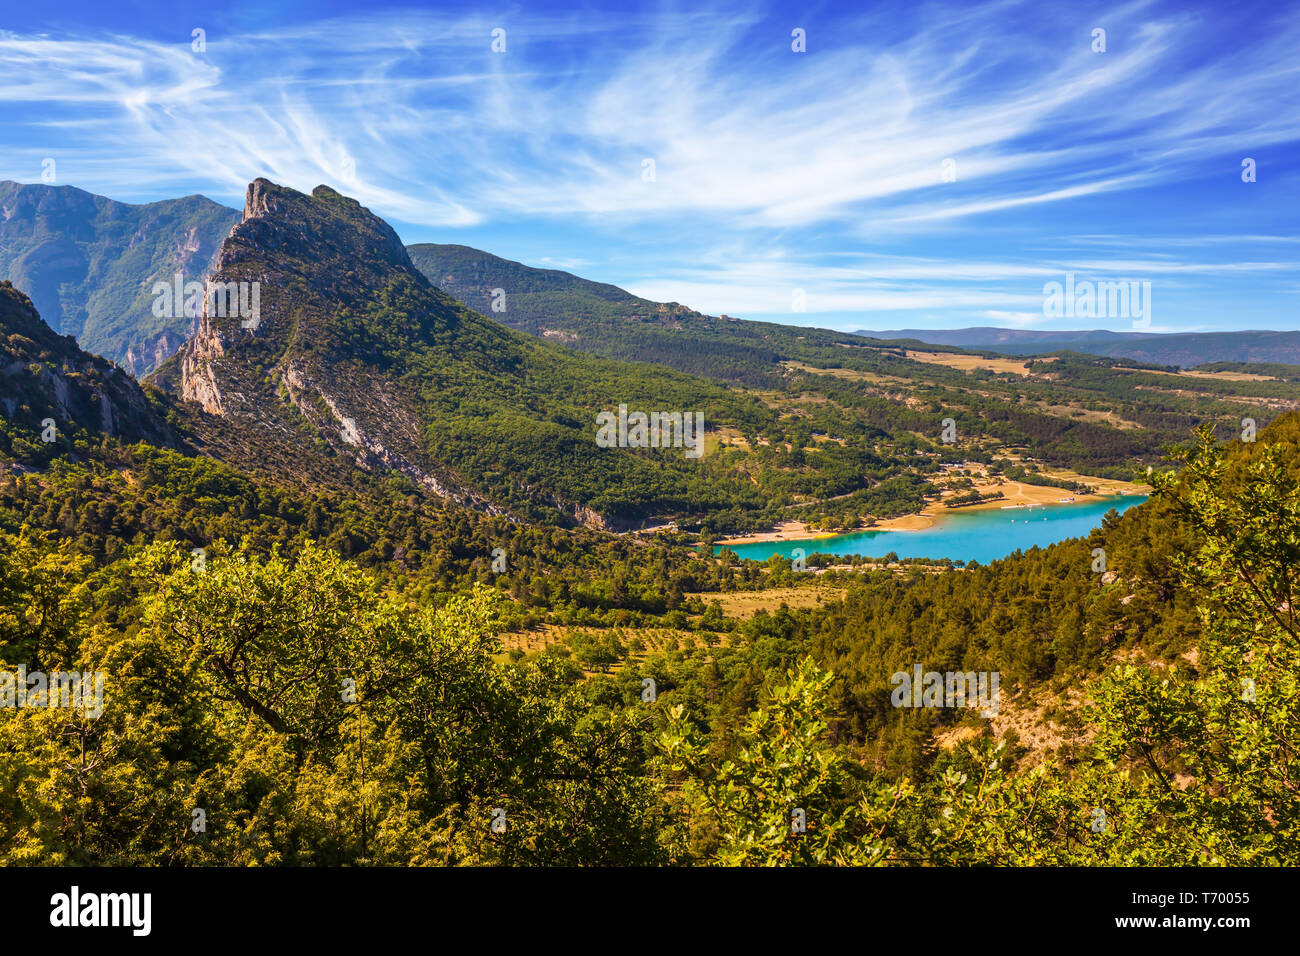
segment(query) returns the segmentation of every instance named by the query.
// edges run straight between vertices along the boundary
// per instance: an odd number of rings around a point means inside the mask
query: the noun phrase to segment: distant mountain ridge
[[[588,280],[565,271],[530,267],[471,247],[453,244],[420,243],[408,247],[412,262],[438,286],[464,300],[466,304],[482,313],[509,316],[512,326],[531,334],[563,341],[565,336],[546,326],[548,319],[544,296],[555,293],[580,295],[587,305],[599,301],[635,311],[632,316],[647,323],[678,327],[680,317],[705,318],[701,314],[677,303],[658,303],[638,297],[617,286]],[[505,296],[493,295],[499,287]],[[500,301],[500,307],[493,308],[494,300]]]
[[[685,373],[750,386],[776,386],[783,381],[778,362],[791,356],[791,344],[798,338],[809,337],[826,346],[852,337],[847,334],[705,315],[679,303],[662,303],[644,299],[613,285],[591,281],[561,270],[535,268],[463,245],[423,243],[408,247],[413,264],[435,285],[469,307],[512,328],[580,350],[617,360],[660,363]]]
[[[664,364],[690,373],[753,386],[767,386],[777,383],[772,367],[783,360],[805,360],[811,351],[843,346],[857,336],[892,342],[909,340],[957,348],[1029,355],[1068,350],[1159,365],[1187,367],[1213,362],[1300,364],[1300,332],[1259,331],[1167,334],[1142,332],[1027,330],[981,327],[939,331],[911,329],[841,333],[815,328],[708,316],[677,303],[659,303],[643,299],[616,286],[594,282],[561,270],[537,269],[466,246],[425,243],[409,246],[412,260],[433,283],[476,310],[514,328],[605,356]]]
[[[201,281],[210,268],[223,238],[239,218],[239,213],[199,195],[141,205],[122,203],[72,187],[0,181],[0,279],[8,279],[29,295],[40,314],[57,333],[75,335],[81,347],[120,364],[133,374],[142,375],[158,365],[193,332],[194,319],[181,316],[156,317],[152,312],[154,281],[172,282],[178,272],[188,281]]]
[[[1066,350],[1113,358],[1126,358],[1141,362],[1187,368],[1214,362],[1267,363],[1300,365],[1300,331],[1249,330],[1245,331],[1198,333],[1155,333],[1094,330],[1075,332],[1059,330],[1026,330],[989,327],[972,327],[947,330],[906,329],[878,331],[858,330],[858,336],[883,340],[913,340],[929,344],[1024,355]]]
[[[423,243],[405,247],[411,263],[437,287],[481,315],[527,334],[608,358],[665,365],[691,375],[755,387],[778,387],[785,381],[782,362],[818,360],[862,337],[888,342],[908,340],[955,348],[1028,355],[1068,350],[1159,365],[1189,367],[1212,362],[1300,364],[1300,332],[1167,333],[1007,329],[987,327],[941,330],[904,329],[853,333],[705,315],[679,303],[660,303],[560,270],[535,268],[464,245]],[[31,296],[37,308],[57,332],[75,335],[80,345],[142,376],[161,365],[196,329],[193,317],[154,317],[152,289],[155,281],[172,281],[178,271],[189,281],[202,281],[213,268],[222,240],[241,219],[239,212],[198,196],[134,206],[65,186],[0,182],[0,274]]]

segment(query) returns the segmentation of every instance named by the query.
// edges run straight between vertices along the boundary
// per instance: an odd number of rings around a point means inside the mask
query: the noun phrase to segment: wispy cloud
[[[497,18],[402,11],[307,22],[273,22],[252,32],[209,30],[205,52],[193,52],[188,35],[167,42],[130,33],[0,33],[0,99],[11,106],[0,175],[34,181],[46,156],[58,159],[61,180],[115,196],[147,198],[202,191],[230,198],[257,175],[305,189],[327,181],[397,222],[444,230],[526,230],[553,243],[538,264],[571,269],[599,263],[598,248],[639,264],[607,277],[711,311],[779,313],[792,285],[808,288],[809,312],[914,308],[1026,322],[1036,279],[1071,268],[1199,277],[1294,270],[1285,223],[1252,223],[1204,185],[1209,163],[1233,173],[1240,157],[1299,141],[1300,22],[1264,7],[1248,29],[1232,19],[1230,44],[1216,34],[1215,13],[1137,2],[1090,13],[1001,0],[961,10],[898,3],[863,16],[822,14],[792,23],[757,7],[572,15],[515,13]],[[1179,188],[1212,207],[1203,236],[1176,234],[1145,246],[1147,196]],[[909,254],[844,265],[834,257],[884,244]],[[1119,223],[1077,214],[1084,203],[1115,203]],[[773,245],[798,246],[807,262],[770,257]],[[1198,244],[1223,247],[1211,262],[1181,254]],[[794,25],[808,30],[808,53],[789,48]],[[1095,27],[1107,29],[1106,53],[1091,49]],[[1070,264],[1070,245],[1089,246],[1088,261]],[[1259,243],[1265,255],[1235,256],[1239,243]],[[497,27],[506,30],[504,54],[490,47]]]

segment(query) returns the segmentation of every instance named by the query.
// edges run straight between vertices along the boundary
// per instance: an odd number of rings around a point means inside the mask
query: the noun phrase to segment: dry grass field
[[[906,350],[904,354],[909,359],[930,364],[943,365],[947,367],[964,371],[982,369],[998,373],[1016,374],[1026,378],[1030,374],[1027,360],[1012,358],[988,358],[976,355],[967,355],[951,353]]]
[[[801,587],[784,587],[770,588],[758,591],[734,592],[718,594],[691,594],[686,596],[702,598],[706,603],[718,603],[726,617],[742,620],[751,619],[760,609],[771,613],[784,604],[793,609],[812,608],[834,601],[843,596],[845,589],[836,587],[805,586]]]

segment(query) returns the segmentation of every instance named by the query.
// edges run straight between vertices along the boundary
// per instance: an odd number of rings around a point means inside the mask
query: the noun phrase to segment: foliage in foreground
[[[214,548],[200,561],[175,543],[161,543],[98,571],[69,548],[26,534],[7,536],[0,554],[0,675],[18,669],[104,673],[103,713],[75,707],[0,707],[0,860],[15,864],[281,865],[460,864],[554,865],[577,864],[861,865],[872,864],[1294,864],[1300,860],[1300,809],[1291,762],[1300,742],[1300,637],[1292,597],[1300,558],[1300,484],[1296,429],[1277,429],[1271,441],[1252,448],[1220,449],[1208,436],[1182,456],[1180,476],[1152,476],[1159,495],[1196,530],[1199,544],[1184,550],[1177,569],[1202,618],[1196,653],[1167,665],[1128,658],[1092,684],[1084,716],[1087,746],[1024,768],[988,733],[908,778],[863,765],[859,741],[835,724],[835,677],[813,661],[764,665],[765,689],[730,729],[692,718],[671,691],[655,701],[603,696],[574,664],[546,654],[508,663],[496,638],[501,594],[483,587],[430,607],[386,590],[380,580],[329,551],[309,545],[293,556]],[[111,620],[90,612],[106,601],[124,608]],[[766,646],[757,639],[747,651],[757,667]]]

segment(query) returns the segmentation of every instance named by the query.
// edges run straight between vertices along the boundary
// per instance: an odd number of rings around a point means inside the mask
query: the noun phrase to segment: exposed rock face
[[[361,414],[364,425],[345,412],[328,390],[309,378],[309,373],[303,364],[291,361],[285,368],[281,380],[286,387],[289,399],[303,416],[325,431],[331,428],[331,419],[339,441],[354,452],[353,460],[359,467],[398,470],[437,495],[459,501],[473,500],[475,495],[437,477],[433,470],[390,446],[398,445],[419,458],[425,457],[419,450],[420,422],[411,413],[403,399],[390,384],[381,383],[377,394],[372,395],[373,406],[349,409],[353,415]],[[372,429],[376,407],[383,422],[382,429]],[[320,404],[325,406],[329,416],[321,414]]]
[[[493,513],[557,519],[608,530],[626,520],[639,523],[635,502],[594,506],[592,467],[639,471],[647,484],[657,481],[655,463],[596,445],[592,428],[576,409],[601,400],[622,369],[593,373],[585,363],[475,312],[434,286],[415,266],[394,229],[352,199],[322,185],[308,195],[259,179],[248,186],[243,214],[220,249],[209,285],[227,290],[226,302],[256,303],[255,315],[223,309],[207,298],[194,335],[153,377],[158,384],[232,425],[214,440],[228,457],[240,441],[247,456],[271,458],[305,480],[322,473],[352,481],[355,467],[380,475],[397,472],[433,495]],[[570,388],[583,394],[583,402],[565,403]]]
[[[199,332],[184,349],[179,356],[181,364],[181,384],[180,395],[184,400],[197,402],[207,412],[221,416],[227,414],[222,402],[222,395],[216,379],[215,363],[225,354],[220,332],[208,325],[201,325]]]
[[[151,370],[160,366],[179,349],[185,340],[182,336],[170,332],[164,331],[151,341],[146,338],[137,343],[128,346],[126,350],[123,365],[130,374],[141,378]]]
[[[206,411],[301,444],[312,441],[301,431],[304,424],[339,455],[365,469],[400,471],[435,495],[494,511],[498,510],[427,452],[419,401],[409,391],[342,341],[334,324],[337,313],[367,308],[395,274],[417,275],[396,232],[357,203],[322,185],[307,196],[260,178],[249,185],[242,217],[221,248],[210,283],[258,284],[258,315],[218,315],[208,300],[194,336],[178,351],[176,372],[164,381],[184,399],[199,403]]]
[[[52,421],[59,432],[82,429],[93,434],[166,446],[178,445],[177,439],[149,401],[139,384],[121,369],[101,357],[82,351],[72,336],[59,336],[43,321],[29,298],[6,281],[0,281],[0,342],[6,345],[0,359],[0,402],[7,417],[25,424],[35,435],[43,430],[43,422]]]

